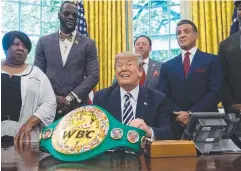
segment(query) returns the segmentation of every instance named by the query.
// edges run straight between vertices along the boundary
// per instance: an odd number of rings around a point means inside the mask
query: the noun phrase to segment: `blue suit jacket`
[[[168,105],[169,105],[169,101],[164,94],[156,90],[148,89],[150,88],[140,86],[139,92],[136,109],[136,118],[140,118],[144,120],[148,126],[152,127],[157,140],[158,139],[172,139],[171,126],[170,112]],[[95,93],[93,104],[100,106],[107,110],[111,114],[118,120],[121,122],[122,119],[121,104],[120,89],[119,85],[114,85],[110,87],[99,91]]]
[[[203,112],[217,112],[218,110],[217,106],[220,101],[221,97],[221,91],[223,79],[221,64],[216,55],[214,55],[202,52],[198,49],[192,61],[187,78],[184,77],[184,72],[181,54],[178,56],[168,61],[162,65],[160,73],[160,90],[166,94],[170,98],[174,104],[172,107],[172,111],[180,111]],[[181,136],[183,129],[178,128],[177,130],[181,130],[178,136]]]

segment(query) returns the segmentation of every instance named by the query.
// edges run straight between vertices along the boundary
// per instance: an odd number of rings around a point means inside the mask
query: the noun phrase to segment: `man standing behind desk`
[[[164,94],[159,91],[148,88],[144,86],[139,86],[139,82],[142,75],[143,68],[142,67],[142,56],[139,54],[129,52],[125,52],[116,55],[115,62],[116,77],[119,84],[115,84],[105,89],[101,90],[95,94],[93,104],[100,106],[107,110],[111,114],[118,120],[124,124],[136,127],[141,129],[145,131],[147,136],[153,140],[156,139],[170,139],[172,136],[170,128],[170,111],[168,107],[170,100],[168,100]]]
[[[159,76],[160,70],[162,63],[151,59],[149,56],[152,49],[152,42],[150,38],[144,35],[140,35],[135,39],[134,44],[135,48],[135,52],[141,54],[143,58],[143,67],[144,71],[141,78],[140,83],[140,85],[144,85],[150,88],[152,88],[158,90],[159,88]]]
[[[241,111],[241,41],[241,1],[239,0],[240,1],[235,1],[235,5],[237,8],[237,16],[239,23],[239,32],[235,33],[220,43],[219,52],[219,56],[223,65],[224,77],[224,88],[222,101],[226,112],[229,113],[240,113]]]
[[[194,23],[188,20],[182,20],[178,23],[176,32],[179,46],[182,50],[180,55],[174,58],[163,64],[160,73],[160,90],[166,94],[175,104],[171,107],[174,112],[172,119],[173,119],[172,127],[175,140],[176,139],[180,139],[185,128],[189,121],[189,112],[218,112],[217,106],[220,100],[222,83],[223,81],[221,65],[216,55],[205,53],[197,49],[196,45],[196,41],[198,36],[197,29]]]
[[[81,34],[76,31],[77,17],[77,7],[73,2],[69,1],[65,1],[61,6],[58,15],[60,22],[60,30],[57,32],[40,38],[37,45],[35,59],[34,64],[40,68],[48,77],[53,87],[54,91],[56,95],[57,103],[58,104],[56,118],[57,119],[65,114],[69,111],[81,106],[81,104],[87,104],[87,98],[90,91],[95,87],[99,80],[99,70],[97,58],[97,52],[96,47],[94,41],[87,37]]]

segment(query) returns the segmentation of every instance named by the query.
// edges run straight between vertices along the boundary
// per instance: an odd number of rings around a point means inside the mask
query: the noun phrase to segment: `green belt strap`
[[[47,127],[43,128],[42,132],[40,136],[40,149],[51,154],[56,158],[63,161],[82,161],[96,156],[110,149],[118,147],[124,147],[131,151],[138,152],[144,147],[145,143],[145,136],[146,134],[143,130],[129,126],[123,124],[118,121],[110,114],[106,110],[101,107],[93,105],[87,105],[89,106],[80,107],[72,111],[63,117]]]

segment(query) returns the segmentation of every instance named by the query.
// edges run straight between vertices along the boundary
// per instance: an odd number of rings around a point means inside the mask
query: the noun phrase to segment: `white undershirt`
[[[76,33],[77,33],[75,29],[72,33],[73,36],[72,41],[70,41],[67,39],[66,38],[63,42],[60,38],[59,41],[60,49],[61,53],[63,66],[65,65],[67,58],[72,47],[73,43],[75,39]],[[61,32],[59,29],[59,33]]]

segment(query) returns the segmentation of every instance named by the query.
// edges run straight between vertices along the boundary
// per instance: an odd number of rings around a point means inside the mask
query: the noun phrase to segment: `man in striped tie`
[[[117,54],[115,60],[115,66],[116,76],[118,83],[111,86],[96,93],[94,97],[94,104],[100,106],[104,108],[118,120],[124,124],[139,128],[145,131],[147,136],[152,140],[159,139],[172,139],[172,134],[170,128],[171,121],[170,116],[171,110],[168,110],[171,102],[166,98],[165,94],[155,90],[139,85],[143,70],[142,66],[143,60],[142,55],[136,53],[128,52],[122,52],[124,53]]]

